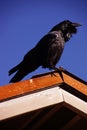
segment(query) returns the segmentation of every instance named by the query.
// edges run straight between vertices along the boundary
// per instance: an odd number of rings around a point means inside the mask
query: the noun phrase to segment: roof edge
[[[24,95],[28,93],[32,93],[39,90],[40,91],[44,90],[42,89],[47,89],[58,84],[58,85],[61,84],[65,83],[66,84],[70,87],[74,89],[76,91],[78,91],[84,95],[87,96],[87,86],[86,82],[82,80],[76,76],[67,71],[68,70],[63,69],[62,72],[63,78],[64,76],[64,82],[61,78],[58,72],[54,71],[43,74],[38,75],[34,76],[30,79],[28,80],[22,81],[15,83],[10,84],[0,87],[0,101],[2,101],[16,97]],[[68,92],[68,89],[67,90]]]

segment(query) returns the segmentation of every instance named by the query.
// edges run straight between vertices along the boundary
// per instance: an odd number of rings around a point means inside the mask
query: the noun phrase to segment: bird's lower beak
[[[81,24],[77,23],[72,23],[72,26],[76,27],[83,26]]]

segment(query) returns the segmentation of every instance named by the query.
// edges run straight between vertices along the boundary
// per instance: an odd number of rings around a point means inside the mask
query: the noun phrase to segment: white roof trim
[[[0,102],[0,120],[1,120],[13,117],[24,113],[32,111],[38,109],[48,106],[55,104],[61,103],[63,102],[67,103],[72,106],[76,108],[77,109],[78,109],[86,114],[87,114],[87,103],[80,99],[74,96],[68,92],[67,92],[59,87],[60,86],[55,86],[55,87],[44,90],[43,90],[39,92],[34,93],[23,96],[17,98],[2,102],[1,104]]]
[[[62,90],[63,98],[65,103],[70,105],[73,106],[72,110],[73,108],[77,109],[85,114],[86,114],[86,119],[87,117],[87,102],[84,101],[77,97],[66,91],[62,89],[61,92]]]

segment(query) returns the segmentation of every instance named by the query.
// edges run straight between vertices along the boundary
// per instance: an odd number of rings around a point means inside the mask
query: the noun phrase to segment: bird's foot
[[[59,74],[62,80],[64,81],[64,80],[62,72],[64,70],[61,66],[60,68],[56,68],[56,70]]]
[[[55,73],[53,72],[51,72],[51,78],[53,76],[57,77]]]
[[[52,65],[51,68],[52,68],[59,73],[60,76],[63,81],[64,81],[64,80],[63,76],[62,71],[64,71],[63,67],[60,67],[58,68]],[[54,71],[53,73],[52,71],[51,76],[54,75],[55,77]]]

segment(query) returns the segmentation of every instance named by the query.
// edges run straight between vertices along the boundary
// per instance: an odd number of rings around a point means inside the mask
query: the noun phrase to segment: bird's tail
[[[9,76],[18,70],[20,65],[18,63],[18,65],[9,70],[8,74]]]
[[[30,65],[29,63],[27,67],[25,64],[25,67],[23,62],[21,62],[21,63],[10,70],[9,71],[9,75],[10,75],[15,72],[16,72],[16,73],[10,81],[10,83],[13,82],[13,83],[18,82],[24,78],[24,76],[25,76],[29,73],[30,73],[38,68],[40,65],[35,64],[33,63],[32,65],[30,61]]]
[[[17,72],[9,82],[12,83],[10,82],[16,83],[14,82],[18,82],[26,75],[20,70],[18,70]],[[14,69],[13,67],[13,71],[14,73]],[[16,68],[15,69],[16,71]]]

